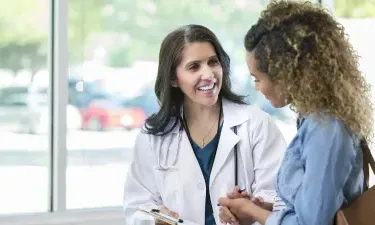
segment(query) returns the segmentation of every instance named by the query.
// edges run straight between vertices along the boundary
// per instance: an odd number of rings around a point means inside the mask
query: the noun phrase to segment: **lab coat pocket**
[[[172,204],[177,201],[177,195],[178,191],[180,188],[180,172],[178,168],[172,167],[171,169],[167,170],[160,170],[156,169],[156,178],[157,186],[160,191],[161,196],[164,203],[166,205]]]

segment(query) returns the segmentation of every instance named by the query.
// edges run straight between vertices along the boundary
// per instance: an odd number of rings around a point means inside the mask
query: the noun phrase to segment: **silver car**
[[[0,88],[0,129],[7,131],[35,134],[47,133],[49,129],[49,122],[48,93],[47,88],[30,88],[27,86],[12,86],[8,87]],[[68,105],[67,110],[67,130],[81,128],[82,122],[82,117],[78,109],[74,106]]]

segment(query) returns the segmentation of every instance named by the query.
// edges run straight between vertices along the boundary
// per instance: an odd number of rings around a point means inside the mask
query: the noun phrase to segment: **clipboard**
[[[170,225],[178,225],[184,222],[183,221],[182,219],[177,219],[170,216],[159,211],[159,209],[150,209],[142,207],[138,207],[137,210],[148,214],[149,215],[150,215],[156,219],[160,220]]]

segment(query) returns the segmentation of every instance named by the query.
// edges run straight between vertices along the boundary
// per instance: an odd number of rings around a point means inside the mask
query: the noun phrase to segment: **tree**
[[[46,67],[47,60],[46,55],[46,50],[40,42],[31,42],[23,44],[18,43],[14,42],[11,42],[6,45],[0,47],[0,67],[5,68],[12,70],[15,74],[19,71],[23,69],[29,69],[33,76],[39,69]]]
[[[105,23],[103,16],[107,1],[103,0],[74,0],[70,1],[69,0],[68,28],[69,54],[69,62],[72,63],[80,62],[84,61],[87,55],[85,48],[91,36],[103,33],[103,27]]]
[[[111,67],[131,67],[133,60],[129,57],[131,57],[130,49],[128,46],[124,45],[120,45],[109,53],[108,60],[107,64]]]
[[[69,2],[69,25],[68,29],[69,41],[69,61],[74,64],[89,59],[91,45],[102,44],[103,37],[109,45],[108,63],[112,66],[130,66],[135,59],[148,60],[157,60],[160,43],[166,34],[177,27],[186,24],[195,23],[205,25],[214,31],[222,42],[225,48],[235,61],[243,56],[243,36],[257,18],[261,9],[265,7],[266,0],[249,1],[245,0],[181,0],[177,1],[167,0],[75,0]],[[48,0],[18,0],[8,2],[0,8],[0,31],[2,35],[0,42],[0,67],[10,69],[16,72],[22,69],[29,69],[34,73],[40,69],[47,66],[48,42],[48,35],[50,27],[50,14],[48,6]],[[375,0],[335,0],[336,15],[340,17],[375,17]]]
[[[0,30],[1,34],[0,45],[0,68],[11,69],[15,74],[20,70],[25,69],[30,70],[33,76],[39,70],[47,67],[48,43],[48,37],[50,30],[50,13],[48,0],[17,0],[7,2],[3,1],[4,5],[0,5]],[[82,55],[84,54],[83,47],[85,44],[88,35],[97,32],[101,32],[102,22],[102,10],[105,4],[104,0],[82,0],[78,1],[69,1],[69,46],[70,44],[69,58],[72,63],[83,59]]]
[[[38,69],[46,66],[47,60],[46,54],[47,54],[48,12],[42,9],[45,8],[44,2],[39,0],[26,0],[22,1],[10,1],[6,3],[6,5],[0,7],[0,31],[2,35],[0,42],[0,67],[10,69],[15,73],[22,69],[30,69],[33,75]]]
[[[242,49],[243,43],[243,37],[248,28],[254,23],[264,5],[261,0],[259,2],[253,1],[249,5],[249,1],[233,0],[233,4],[228,4],[228,0],[198,0],[200,1],[186,0],[175,1],[167,0],[145,0],[141,1],[123,0],[113,0],[108,3],[114,8],[112,14],[106,18],[105,30],[122,33],[129,37],[128,46],[128,58],[132,59],[153,60],[157,60],[160,45],[162,40],[168,32],[180,26],[193,23],[205,25],[216,33],[220,40],[226,40],[224,44],[229,51],[235,55]]]
[[[375,17],[375,0],[331,0],[334,1],[335,14],[339,17],[346,18],[362,18]]]

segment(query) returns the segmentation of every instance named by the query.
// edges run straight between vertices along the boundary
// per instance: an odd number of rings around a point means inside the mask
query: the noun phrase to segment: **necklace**
[[[213,127],[214,127],[216,123],[215,122],[209,131],[206,135],[206,137],[205,135],[202,139],[202,147],[204,148],[206,144],[205,141],[205,140],[209,135],[213,129]]]
[[[189,128],[188,128],[185,116],[185,114],[184,113],[182,120],[188,136],[191,143],[193,143],[189,130]],[[222,106],[220,103],[220,108],[218,121],[217,128],[217,133],[219,133],[221,119],[222,117]],[[202,149],[204,148],[207,143],[205,143],[205,140],[211,132],[213,128],[216,125],[214,124],[211,128],[207,135],[206,136],[202,138]]]

